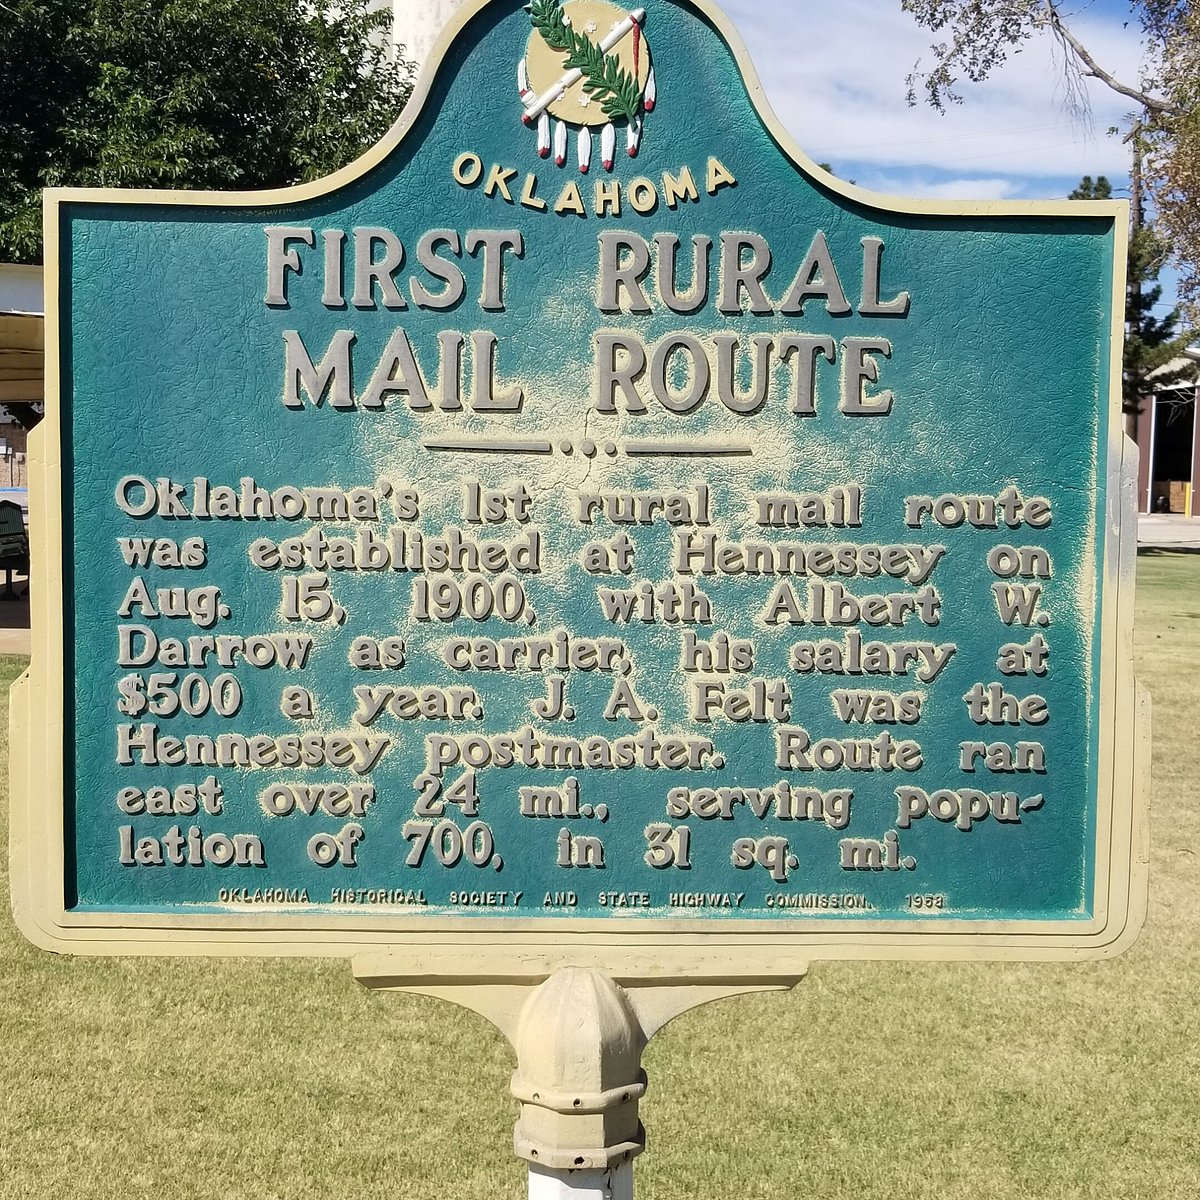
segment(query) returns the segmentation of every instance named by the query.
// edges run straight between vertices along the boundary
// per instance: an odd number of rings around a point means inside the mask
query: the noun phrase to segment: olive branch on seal
[[[568,54],[563,66],[568,70],[578,69],[582,74],[584,91],[601,102],[602,112],[610,119],[623,118],[631,122],[636,119],[641,102],[641,91],[636,79],[621,66],[616,56],[607,54],[585,35],[575,31],[564,14],[560,0],[532,0],[525,8],[530,14],[532,25],[550,49]]]

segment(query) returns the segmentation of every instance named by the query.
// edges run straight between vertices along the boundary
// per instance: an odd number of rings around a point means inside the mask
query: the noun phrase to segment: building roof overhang
[[[42,267],[0,264],[0,403],[39,402],[44,398],[44,308]]]

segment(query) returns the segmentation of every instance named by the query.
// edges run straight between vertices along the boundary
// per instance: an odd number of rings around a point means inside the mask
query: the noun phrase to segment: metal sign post
[[[517,963],[506,957],[475,965],[479,981],[464,983],[453,953],[426,957],[417,973],[409,959],[367,955],[352,962],[357,980],[373,990],[413,992],[456,1003],[488,1018],[513,1046],[518,1062],[511,1089],[521,1108],[513,1140],[516,1154],[528,1163],[530,1200],[632,1200],[634,1158],[645,1149],[645,1133],[638,1118],[638,1105],[648,1083],[640,1058],[651,1037],[677,1016],[720,998],[797,986],[808,972],[806,964],[784,961],[696,962],[696,974],[686,981],[666,976],[655,962],[629,955],[618,981],[595,967],[579,966],[555,969],[552,958],[533,958]]]
[[[603,0],[469,0],[443,33],[402,119],[378,147],[326,181],[266,194],[54,190],[47,194],[47,411],[31,460],[34,659],[13,694],[12,895],[18,926],[39,946],[72,953],[328,955],[350,958],[364,984],[440,995],[488,1015],[517,1048],[518,1150],[534,1167],[532,1192],[630,1187],[642,1045],[672,1015],[719,996],[796,984],[813,960],[848,958],[1057,960],[1108,957],[1132,944],[1145,913],[1148,706],[1132,679],[1133,461],[1118,411],[1126,208],[1121,202],[948,204],[878,196],[838,181],[808,160],[773,119],[737,36],[708,0],[651,0],[631,9]]]

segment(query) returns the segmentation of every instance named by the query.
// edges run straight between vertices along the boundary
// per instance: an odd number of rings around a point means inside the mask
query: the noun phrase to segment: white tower
[[[396,45],[404,48],[404,57],[418,66],[424,65],[435,42],[442,29],[460,5],[461,0],[377,0],[378,7],[390,7],[393,14],[393,27],[392,40]]]

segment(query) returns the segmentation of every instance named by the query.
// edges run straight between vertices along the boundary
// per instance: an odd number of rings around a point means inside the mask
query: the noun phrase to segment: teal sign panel
[[[596,0],[472,4],[399,127],[365,159],[320,185],[261,196],[66,192],[51,199],[59,332],[63,621],[63,915],[70,922],[376,922],[412,928],[603,927],[835,929],[879,933],[1093,928],[1111,902],[1120,798],[1115,540],[1114,270],[1124,253],[1119,204],[939,205],[889,200],[842,184],[803,158],[768,114],[718,15],[689,0],[650,0],[634,11]]]

